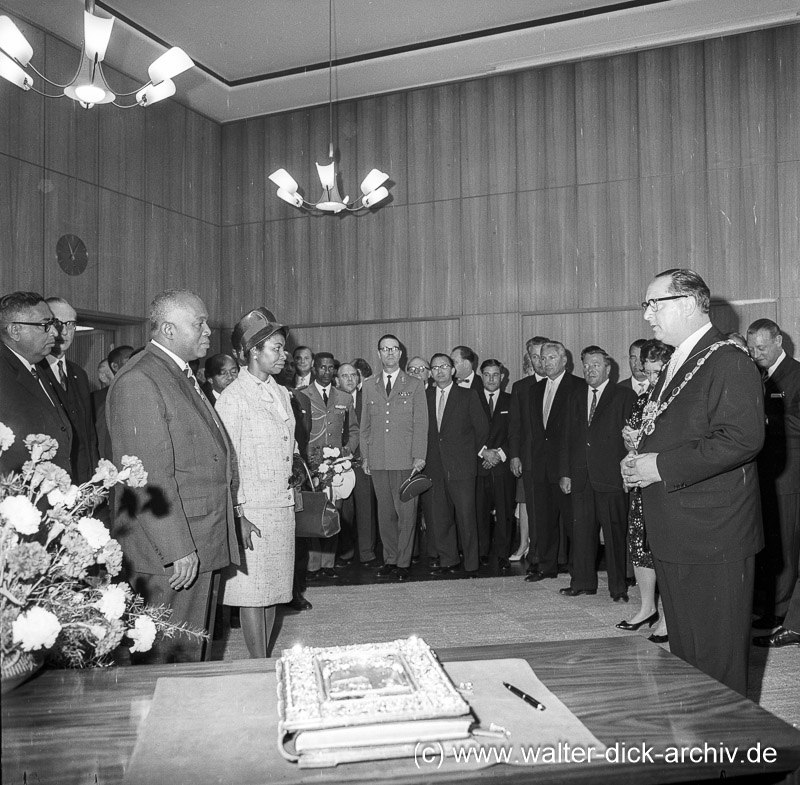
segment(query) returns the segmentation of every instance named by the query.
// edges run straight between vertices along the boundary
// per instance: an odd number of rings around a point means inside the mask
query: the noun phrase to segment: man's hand
[[[369,475],[371,474],[368,462],[365,458],[362,461],[361,468],[365,475]]]
[[[194,582],[198,574],[199,568],[199,559],[196,552],[192,552],[186,556],[179,558],[172,563],[173,573],[169,580],[169,584],[172,589],[176,591],[183,589],[188,589]]]
[[[421,458],[414,458],[412,462],[412,474],[420,473],[424,468],[426,464],[425,460]]]
[[[565,495],[569,495],[571,492],[571,478],[567,477],[562,477],[559,481],[559,486],[561,490]]]
[[[640,429],[634,429],[627,425],[623,428],[622,435],[625,446],[631,452],[635,451],[637,448],[639,437]]]
[[[259,528],[252,524],[247,517],[243,516],[237,519],[237,522],[240,540],[245,549],[253,550],[252,534],[254,534],[260,538],[262,536]]]
[[[626,488],[638,487],[643,488],[661,480],[657,465],[658,453],[646,453],[637,455],[630,452],[621,462],[622,477]]]
[[[522,471],[522,466],[520,458],[511,458],[510,463],[510,468],[513,475],[517,478],[521,477]]]

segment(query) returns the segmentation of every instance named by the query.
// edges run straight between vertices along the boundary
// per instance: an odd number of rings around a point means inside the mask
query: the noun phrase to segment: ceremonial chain
[[[696,365],[691,371],[687,373],[679,386],[673,389],[669,398],[660,404],[656,400],[651,400],[645,405],[642,416],[642,432],[649,436],[654,432],[656,419],[663,413],[711,355],[715,351],[726,344],[731,345],[742,351],[746,351],[735,341],[729,339],[718,342],[709,347],[708,351],[698,360]]]

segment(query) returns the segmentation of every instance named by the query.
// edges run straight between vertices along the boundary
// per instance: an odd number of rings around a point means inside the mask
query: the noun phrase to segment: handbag
[[[295,536],[302,538],[329,538],[341,532],[339,513],[325,491],[295,489],[295,519],[296,525]],[[313,488],[313,484],[311,474],[307,464],[303,461],[309,487]]]

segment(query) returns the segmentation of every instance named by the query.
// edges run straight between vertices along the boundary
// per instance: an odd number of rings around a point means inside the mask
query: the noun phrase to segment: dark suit
[[[15,354],[4,343],[0,341],[0,420],[14,432],[15,440],[9,449],[0,454],[0,474],[20,470],[24,462],[30,459],[30,454],[24,444],[24,439],[30,434],[44,433],[58,441],[58,451],[52,461],[67,472],[71,472],[71,455],[73,435],[72,425],[59,397],[51,385],[50,378],[43,373],[39,374],[48,393]]]
[[[602,527],[609,591],[612,597],[627,593],[626,574],[626,540],[628,501],[618,466],[627,452],[621,434],[637,397],[632,389],[609,381],[600,395],[591,423],[588,423],[589,400],[588,383],[578,384],[570,399],[561,455],[561,476],[570,478],[573,516],[571,588],[579,590],[596,590],[598,581],[596,567],[598,544],[598,524]]]
[[[494,412],[491,416],[485,392],[479,393],[479,400],[491,427],[485,445],[489,449],[501,449],[507,458],[495,467],[483,469],[483,462],[479,460],[476,499],[479,545],[479,553],[482,558],[488,556],[491,544],[493,554],[500,558],[508,558],[511,552],[514,529],[514,515],[516,492],[516,479],[510,470],[509,443],[509,418],[511,394],[499,391],[494,392]],[[495,525],[493,538],[490,530],[491,510],[495,510]]]
[[[757,559],[757,594],[765,614],[785,616],[798,576],[798,561],[800,557],[800,362],[787,356],[780,363],[771,376],[764,381],[766,432],[764,447],[758,457],[759,478],[761,490],[765,540],[765,547]]]
[[[428,407],[428,445],[425,470],[432,480],[432,519],[428,535],[433,537],[443,568],[459,564],[459,545],[462,552],[464,570],[477,571],[479,564],[478,534],[475,506],[475,491],[479,452],[486,442],[489,432],[489,423],[475,391],[453,383],[449,388],[440,429],[437,423],[437,406],[438,386],[426,391]]]
[[[644,516],[667,621],[671,652],[745,695],[746,689],[755,554],[764,546],[755,459],[764,441],[763,393],[758,371],[746,353],[727,343],[709,355],[693,377],[656,421],[653,434],[643,436],[639,453],[658,453],[657,464],[662,481],[650,484],[642,490]],[[668,386],[664,400],[713,345],[725,337],[713,326],[700,340]],[[652,393],[659,397],[664,376]]]
[[[201,389],[211,404],[215,407],[219,396],[214,389],[212,384],[208,380],[201,385]]]
[[[174,608],[174,620],[205,628],[207,622],[212,572],[239,561],[230,489],[231,476],[230,449],[225,431],[206,398],[197,391],[172,358],[151,342],[144,351],[129,360],[115,377],[109,390],[106,412],[116,462],[124,455],[139,456],[149,477],[145,488],[127,489],[117,497],[112,532],[124,551],[124,563],[134,588],[149,602],[165,602]],[[180,637],[158,642],[149,661],[197,660],[200,646]],[[169,587],[170,565],[195,551],[199,559],[199,576],[191,588],[174,591]]]
[[[91,403],[98,448],[100,457],[109,460],[113,458],[109,432],[106,420],[105,413],[107,398],[109,387],[107,386],[91,392]]]
[[[99,459],[97,437],[93,420],[88,377],[83,368],[68,360],[66,362],[67,388],[65,392],[58,380],[49,361],[45,358],[38,365],[40,372],[47,375],[69,418],[73,428],[73,437],[71,449],[71,470],[73,481],[77,484],[87,482],[93,475]]]
[[[348,523],[356,535],[353,539],[357,540],[359,561],[363,563],[371,561],[376,558],[375,550],[376,546],[376,501],[371,477],[365,474],[360,465],[354,467],[355,479],[355,486],[352,495],[343,501],[342,512],[343,523]],[[356,392],[354,412],[358,422],[360,423],[363,393],[360,387]],[[360,447],[353,452],[356,459],[361,457]],[[350,558],[350,552],[342,552],[346,558]],[[339,539],[344,533],[344,527]],[[355,543],[351,547],[354,551]]]

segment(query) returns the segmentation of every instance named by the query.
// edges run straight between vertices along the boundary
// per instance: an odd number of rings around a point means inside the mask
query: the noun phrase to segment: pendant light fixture
[[[390,176],[376,169],[372,169],[360,185],[361,195],[351,204],[349,196],[341,197],[337,183],[337,175],[334,157],[333,126],[333,56],[333,29],[332,8],[333,0],[329,0],[329,79],[328,102],[329,126],[329,153],[330,163],[323,165],[316,163],[317,170],[322,187],[322,194],[316,203],[306,201],[298,191],[298,184],[285,168],[281,168],[272,173],[269,178],[278,188],[277,193],[278,197],[298,208],[306,210],[315,215],[329,213],[352,212],[373,207],[387,198],[390,194],[384,184]]]

